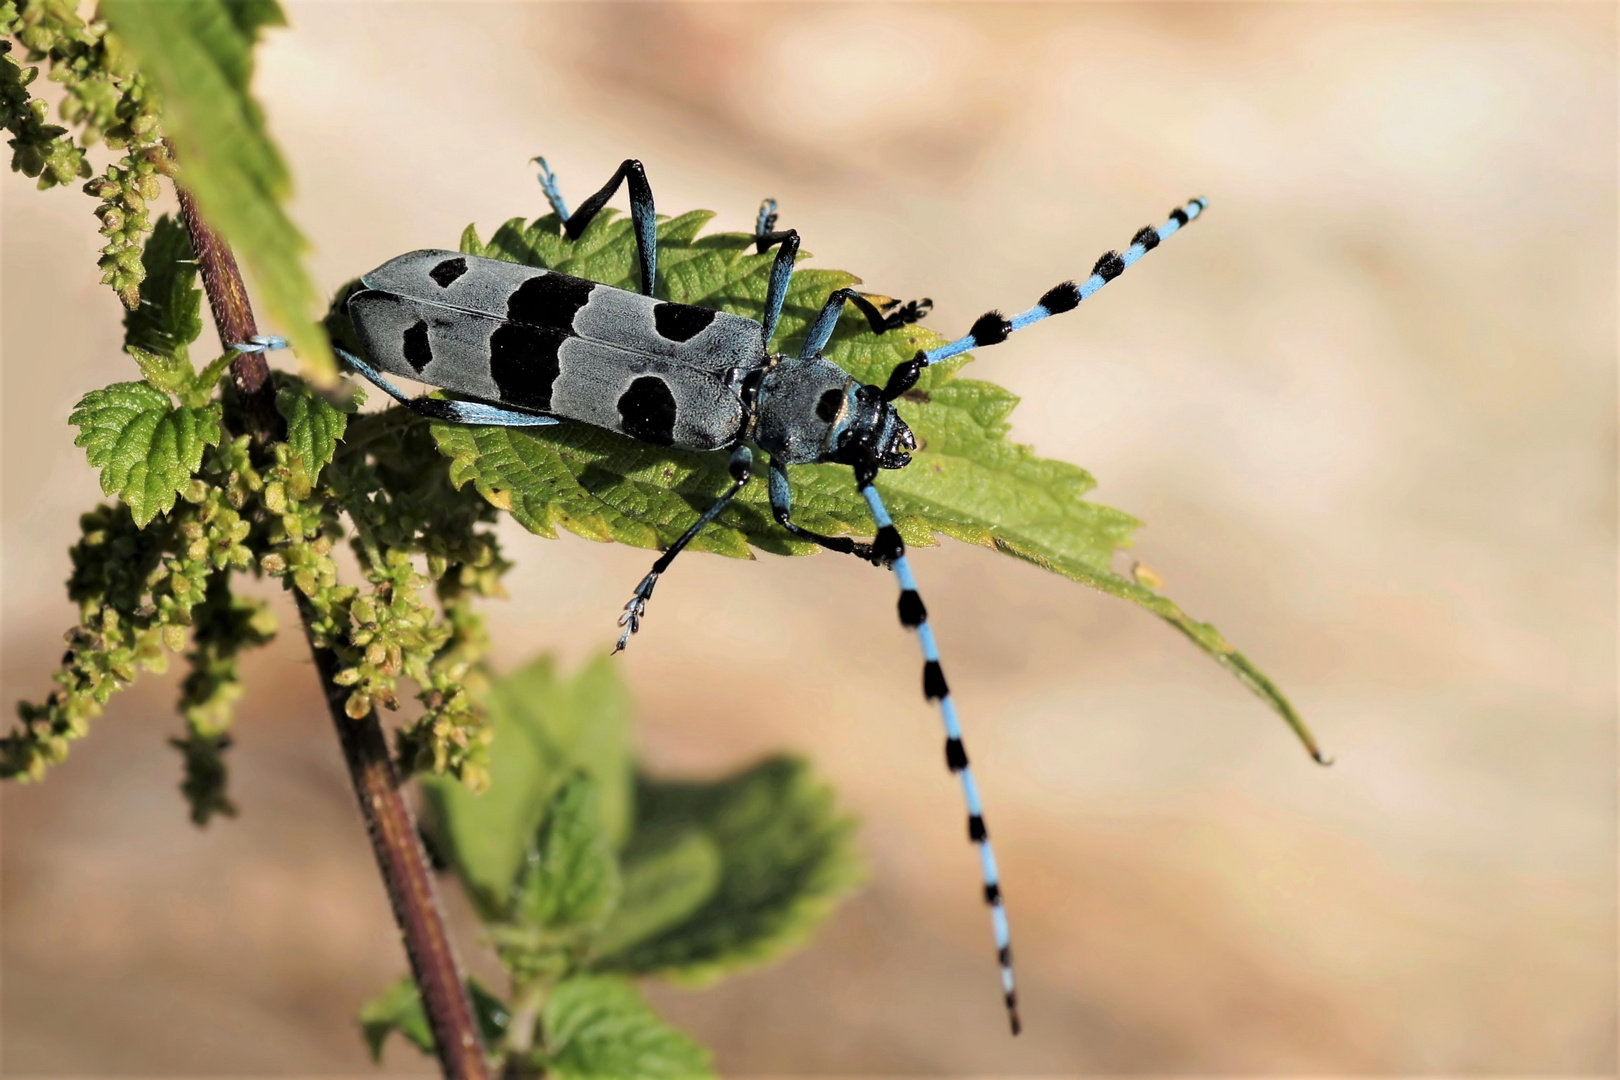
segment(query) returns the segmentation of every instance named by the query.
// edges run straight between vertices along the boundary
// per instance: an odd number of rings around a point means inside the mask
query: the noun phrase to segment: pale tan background
[[[821,264],[858,270],[875,290],[936,299],[931,325],[952,332],[991,306],[1020,308],[1186,196],[1208,195],[1210,215],[1078,312],[986,352],[973,371],[1024,394],[1014,435],[1095,471],[1101,499],[1149,521],[1137,550],[1189,610],[1218,624],[1291,693],[1339,764],[1312,767],[1278,721],[1173,632],[1142,612],[985,551],[952,545],[917,555],[996,828],[1021,964],[1028,1035],[1005,1037],[973,861],[887,580],[842,559],[682,560],[622,668],[640,703],[646,756],[662,770],[716,771],[785,745],[807,752],[863,821],[873,883],[794,960],[704,993],[654,993],[734,1073],[1612,1073],[1616,1067],[1615,576],[1616,15],[1610,5],[676,7],[296,4],[264,54],[258,87],[293,167],[317,276],[329,288],[398,252],[544,208],[525,159],[547,153],[576,205],[626,155],[645,160],[663,210],[711,207],[735,230],[770,193]],[[4,789],[3,1066],[7,1074],[371,1074],[349,1016],[404,964],[297,633],[249,661],[232,785],[244,817],[196,832],[177,797],[172,675],[126,693],[45,786]],[[112,295],[95,284],[91,203],[74,191],[37,194],[9,173],[4,180],[4,696],[40,695],[71,614],[60,593],[75,517],[98,493],[63,420],[79,393],[128,373]],[[508,532],[512,601],[491,608],[505,664],[551,647],[574,663],[607,647],[618,607],[649,561],[646,552]],[[471,924],[458,915],[463,953],[487,970]],[[422,1058],[394,1049],[389,1070],[423,1071]]]

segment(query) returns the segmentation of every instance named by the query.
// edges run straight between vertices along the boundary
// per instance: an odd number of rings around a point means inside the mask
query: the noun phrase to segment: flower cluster
[[[145,81],[129,61],[103,21],[80,19],[71,0],[7,0],[0,4],[0,32],[22,46],[29,64],[47,63],[49,80],[64,87],[59,117],[69,126],[47,123],[48,105],[27,90],[39,74],[39,66],[23,67],[9,56],[13,43],[0,41],[0,126],[12,134],[13,169],[36,179],[42,189],[85,179],[84,191],[98,200],[95,212],[107,241],[99,262],[104,278],[130,310],[138,306],[143,277],[142,245],[151,228],[147,204],[158,195],[158,176],[173,173],[173,161],[163,140],[157,105]],[[86,153],[99,144],[123,154],[94,179]]]

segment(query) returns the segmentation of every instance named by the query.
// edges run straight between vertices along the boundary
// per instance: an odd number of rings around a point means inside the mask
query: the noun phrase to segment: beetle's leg
[[[657,252],[656,221],[653,198],[642,163],[638,159],[625,160],[607,184],[584,202],[566,219],[564,230],[569,239],[576,240],[617,190],[621,183],[628,182],[632,220],[636,235],[641,275],[641,292],[648,296],[654,295]]]
[[[761,204],[756,221],[756,228],[752,239],[756,247],[756,253],[762,254],[772,246],[783,241],[790,235],[796,236],[794,230],[775,231],[778,217],[776,200],[767,198]]]
[[[1020,1027],[1008,921],[1003,901],[998,867],[984,820],[980,794],[967,757],[956,709],[941,667],[937,645],[905,553],[904,544],[871,480],[878,469],[874,463],[865,470],[857,469],[857,482],[878,527],[875,543],[880,560],[889,565],[894,572],[901,590],[898,607],[901,624],[917,633],[924,659],[923,688],[926,699],[938,703],[945,731],[945,758],[948,769],[960,779],[967,810],[969,839],[977,846],[980,857],[984,900],[989,907],[1000,969],[1002,993],[1012,1033],[1018,1035]]]
[[[763,343],[768,350],[770,342],[776,328],[795,267],[795,262],[800,243],[799,235],[793,229],[780,234],[772,234],[781,245],[771,270],[763,313]]]
[[[988,312],[975,321],[967,335],[919,355],[907,364],[926,366],[977,347],[984,347],[1002,342],[1012,333],[1050,316],[1072,310],[1156,246],[1201,214],[1207,205],[1203,199],[1194,199],[1183,207],[1173,210],[1165,224],[1158,227],[1144,227],[1134,235],[1131,245],[1122,253],[1110,250],[1097,260],[1089,277],[1077,285],[1072,281],[1063,282],[1049,290],[1032,309],[1009,318],[998,311]]]
[[[563,223],[567,223],[571,217],[559,188],[556,178],[544,157],[535,157],[531,162],[538,164],[541,170],[539,181],[543,192],[553,211]]]
[[[732,486],[679,538],[661,555],[645,578],[640,582],[618,621],[623,631],[615,646],[614,653],[622,651],[633,634],[639,631],[640,623],[659,576],[666,571],[680,553],[732,500],[750,480],[752,473],[752,453],[745,445],[733,448],[728,466],[733,482]]]
[[[512,410],[476,402],[425,397],[411,398],[359,357],[334,344],[334,351],[350,366],[399,403],[426,417],[459,423],[508,427],[543,426],[561,423],[554,417]]]
[[[836,552],[856,555],[865,560],[874,561],[873,545],[852,538],[827,536],[799,526],[790,520],[791,508],[791,488],[785,466],[773,459],[770,463],[768,481],[770,499],[773,515],[778,523],[789,532],[798,538],[809,541]]]
[[[911,301],[887,315],[864,296],[850,289],[839,289],[831,294],[812,326],[800,354],[800,359],[807,359],[821,352],[830,338],[846,303],[855,305],[866,318],[873,333],[880,334],[920,320],[932,306],[931,300]]]

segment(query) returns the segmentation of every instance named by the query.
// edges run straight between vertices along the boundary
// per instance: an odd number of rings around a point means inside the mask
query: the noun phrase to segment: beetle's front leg
[[[745,446],[739,445],[732,450],[728,467],[734,483],[682,536],[663,553],[637,587],[618,621],[623,630],[613,653],[618,653],[626,647],[631,636],[639,631],[641,621],[658,579],[669,567],[682,550],[723,510],[752,478],[752,452]]]
[[[874,554],[873,545],[847,537],[837,537],[827,536],[802,527],[791,521],[791,489],[785,466],[773,459],[770,464],[768,481],[771,507],[776,521],[789,532],[798,538],[809,541],[836,552],[855,555],[862,559],[876,563],[881,562]]]

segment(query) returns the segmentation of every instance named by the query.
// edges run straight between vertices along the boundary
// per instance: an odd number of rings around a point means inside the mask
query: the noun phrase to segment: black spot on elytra
[[[429,273],[430,278],[441,288],[447,288],[467,271],[466,258],[456,257],[439,262]]]
[[[532,326],[555,330],[567,334],[573,334],[573,321],[578,312],[587,304],[595,283],[553,272],[548,272],[526,280],[509,298],[507,316],[512,321]]]
[[[925,662],[923,680],[925,696],[931,700],[941,699],[947,696],[949,691],[941,666],[938,661],[931,660]]]
[[[423,320],[418,320],[403,333],[403,356],[418,374],[432,361],[433,357],[429,339],[427,323]]]
[[[945,750],[947,767],[953,773],[959,772],[968,767],[968,759],[962,741],[958,738],[948,738]]]
[[[658,334],[665,339],[677,343],[687,341],[699,334],[712,323],[718,312],[711,309],[660,301],[653,309],[655,328]]]
[[[515,406],[542,411],[550,410],[553,385],[560,371],[558,351],[562,338],[557,334],[544,332],[519,323],[507,322],[499,326],[490,337],[490,373],[496,384],[502,401]]]
[[[1132,241],[1133,245],[1140,245],[1146,250],[1152,250],[1159,244],[1160,240],[1157,229],[1151,226],[1145,226],[1134,235]]]
[[[633,438],[652,444],[668,446],[673,443],[676,403],[673,393],[663,379],[652,375],[645,375],[635,379],[617,402],[624,432]]]
[[[1052,314],[1060,314],[1074,309],[1080,302],[1079,289],[1073,281],[1065,281],[1047,291],[1040,299],[1040,305]]]
[[[843,390],[833,388],[824,392],[819,399],[815,408],[815,412],[818,418],[825,422],[830,423],[834,421],[845,400],[845,394]]]

